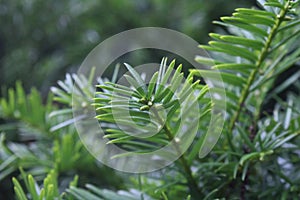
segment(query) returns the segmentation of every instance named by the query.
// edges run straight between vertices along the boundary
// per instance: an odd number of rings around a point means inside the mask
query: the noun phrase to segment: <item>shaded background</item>
[[[173,29],[184,33],[201,43],[207,42],[208,38],[207,34],[212,31],[216,31],[218,27],[211,24],[212,20],[217,19],[221,16],[231,14],[234,8],[244,6],[249,7],[254,1],[233,0],[229,1],[217,0],[213,1],[197,0],[178,1],[170,0],[92,0],[87,1],[81,0],[54,0],[50,1],[36,0],[0,0],[0,63],[1,85],[14,86],[16,80],[21,80],[26,90],[34,86],[46,95],[50,85],[55,85],[57,80],[63,79],[65,72],[75,72],[88,53],[100,42],[113,35],[129,29],[147,26],[153,26]],[[154,53],[144,53],[143,55],[127,57],[129,63],[135,64],[139,62],[146,63],[146,61],[159,62],[162,56]]]

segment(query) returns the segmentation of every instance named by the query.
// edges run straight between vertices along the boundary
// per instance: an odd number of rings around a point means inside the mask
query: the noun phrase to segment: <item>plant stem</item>
[[[184,174],[185,178],[186,177],[188,184],[188,186],[192,195],[195,199],[199,199],[200,197],[200,191],[197,183],[192,173],[190,166],[189,166],[184,154],[181,150],[173,136],[172,132],[168,126],[164,122],[161,118],[156,110],[154,109],[153,111],[155,115],[163,126],[163,128],[169,140],[175,148],[176,151],[179,156],[180,154],[179,160],[182,166],[185,173]]]
[[[179,156],[180,154],[179,160],[183,168],[185,173],[184,175],[186,176],[188,183],[188,185],[190,189],[192,194],[195,198],[198,197],[199,197],[200,191],[198,187],[198,185],[192,174],[192,172],[190,166],[186,163],[188,163],[184,155],[184,153],[182,153],[178,145],[174,139],[174,138],[169,128],[165,124],[164,129],[165,131],[167,136],[169,139],[173,144]]]

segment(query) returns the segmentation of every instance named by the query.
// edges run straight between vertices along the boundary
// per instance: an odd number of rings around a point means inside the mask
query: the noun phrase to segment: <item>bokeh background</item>
[[[201,43],[207,42],[209,32],[214,31],[219,27],[212,25],[212,20],[217,19],[221,16],[230,14],[237,7],[253,5],[255,1],[247,0],[233,0],[229,1],[219,0],[210,1],[200,0],[163,0],[78,0],[0,0],[0,72],[1,76],[0,83],[3,88],[14,86],[16,80],[21,80],[26,90],[35,85],[43,94],[47,94],[50,86],[55,85],[57,80],[63,79],[66,72],[75,72],[88,53],[100,42],[113,35],[129,29],[148,26],[170,28],[184,33]],[[134,54],[125,61],[134,64],[150,62],[159,62],[162,54],[148,53],[143,54]]]

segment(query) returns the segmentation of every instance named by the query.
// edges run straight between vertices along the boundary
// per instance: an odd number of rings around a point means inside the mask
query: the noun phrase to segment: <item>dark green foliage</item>
[[[185,80],[181,65],[176,67],[175,60],[168,65],[165,57],[158,71],[149,77],[149,84],[145,84],[145,78],[129,65],[125,65],[130,74],[125,76],[128,86],[116,83],[115,77],[111,80],[99,78],[96,93],[92,84],[93,70],[90,77],[67,74],[65,81],[58,81],[59,87],[53,87],[46,104],[35,89],[27,95],[18,81],[15,89],[9,89],[6,97],[0,100],[0,117],[5,122],[1,126],[0,169],[0,180],[4,181],[14,175],[13,184],[16,197],[21,200],[30,199],[96,199],[94,200],[173,199],[300,199],[300,161],[299,157],[300,143],[300,93],[299,70],[280,84],[275,85],[275,80],[294,65],[299,66],[300,54],[300,37],[299,1],[285,0],[259,0],[260,8],[238,8],[230,17],[223,17],[216,24],[226,27],[227,33],[210,33],[212,41],[200,47],[212,52],[212,58],[196,56],[197,61],[211,66],[211,70],[190,70]],[[119,184],[119,179],[99,163],[87,152],[79,139],[73,126],[74,119],[71,111],[72,93],[76,89],[73,103],[85,110],[91,104],[96,107],[97,118],[105,131],[105,140],[127,150],[131,153],[145,153],[158,149],[173,140],[179,128],[178,123],[191,124],[199,122],[195,130],[197,134],[192,144],[174,164],[153,173],[134,175],[120,175],[126,180],[124,186]],[[211,89],[202,79],[206,76],[214,78],[219,72],[221,76],[226,90],[226,121],[220,139],[209,154],[202,158],[197,157],[209,135],[204,134],[211,118],[211,110],[216,104],[208,95]],[[159,133],[150,137],[140,138],[133,137],[142,132],[146,134],[158,129]],[[288,91],[286,99],[281,99],[278,94],[292,85],[295,91]],[[262,109],[271,100],[275,100],[275,105],[271,112]],[[198,112],[191,112],[192,105],[200,104]],[[181,135],[188,135],[192,130],[180,130]],[[128,110],[132,120],[122,117]],[[124,132],[116,123],[125,127],[128,132]],[[120,116],[117,120],[113,117],[114,111]],[[167,109],[167,113],[160,113],[161,108]],[[221,97],[225,98],[221,91],[216,89]],[[124,109],[124,104],[129,104],[130,108]],[[184,117],[178,119],[180,112]],[[219,83],[217,78],[212,80]]]
[[[64,1],[58,0],[46,1],[32,0],[28,1],[18,0],[9,1],[3,0],[0,3],[0,23],[3,28],[0,29],[0,75],[1,73],[0,85],[4,84],[10,87],[14,85],[15,80],[22,80],[27,92],[33,84],[46,95],[49,87],[54,84],[58,79],[62,79],[66,71],[73,71],[80,65],[84,58],[95,45],[109,37],[120,32],[133,28],[149,26],[154,27],[156,26],[169,28],[181,31],[202,42],[207,41],[207,32],[212,29],[211,20],[216,18],[221,14],[230,13],[233,8],[238,5],[249,5],[249,3],[236,0],[232,3],[224,2],[220,0],[210,2],[203,0],[176,1],[170,0],[163,1],[157,0],[152,1],[148,0],[134,0],[130,1],[124,0],[92,0],[85,2],[74,0]],[[140,62],[147,56],[149,62],[153,61],[153,53],[144,52],[146,54],[130,56],[125,58],[127,62],[131,61]],[[216,10],[215,7],[222,3],[222,10]],[[158,59],[163,55],[154,55]]]
[[[16,89],[12,88],[8,90],[7,98],[0,98],[0,116],[5,122],[0,125],[1,136],[0,161],[0,181],[4,183],[14,174],[18,172],[20,167],[29,172],[31,176],[37,177],[38,182],[48,173],[53,170],[56,175],[60,174],[61,179],[64,183],[61,187],[66,187],[63,185],[76,173],[80,172],[82,180],[89,176],[89,182],[103,185],[110,184],[112,188],[117,185],[121,187],[118,178],[111,179],[103,178],[100,179],[102,173],[110,174],[114,177],[111,170],[99,166],[95,160],[88,152],[80,141],[73,124],[72,113],[69,107],[58,109],[53,100],[60,100],[59,96],[54,97],[53,93],[49,93],[47,102],[43,103],[40,94],[34,88],[30,94],[26,95],[20,82],[16,82]],[[53,90],[56,95],[61,94],[66,98],[70,98],[61,90],[57,88]],[[1,198],[12,198],[7,196],[1,196],[5,194],[0,194]],[[67,75],[66,81],[70,81],[71,76]],[[73,79],[79,79],[74,74]],[[57,182],[57,175],[53,177]],[[58,83],[63,87],[63,82]],[[20,195],[23,193],[18,189]],[[99,174],[89,175],[98,172]],[[58,190],[60,188],[53,188]]]

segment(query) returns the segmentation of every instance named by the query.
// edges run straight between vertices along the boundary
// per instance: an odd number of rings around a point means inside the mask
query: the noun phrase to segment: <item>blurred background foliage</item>
[[[35,85],[41,91],[46,94],[50,86],[55,84],[57,80],[62,79],[66,72],[75,72],[87,54],[100,42],[113,35],[129,29],[147,26],[153,26],[169,28],[183,32],[200,43],[205,43],[208,39],[208,33],[217,27],[212,25],[211,21],[217,19],[221,16],[229,14],[237,7],[248,7],[256,2],[248,0],[246,1],[234,0],[229,1],[217,0],[213,1],[197,0],[180,1],[166,0],[162,1],[158,0],[91,0],[87,1],[81,0],[54,0],[50,1],[34,0],[0,0],[0,23],[2,28],[0,30],[0,73],[1,75],[0,84],[5,85],[10,87],[14,85],[16,80],[21,80],[26,90]],[[153,59],[153,55],[148,55],[147,61],[147,56],[131,58],[125,62],[136,61],[134,62],[143,61],[160,62],[161,56]]]

